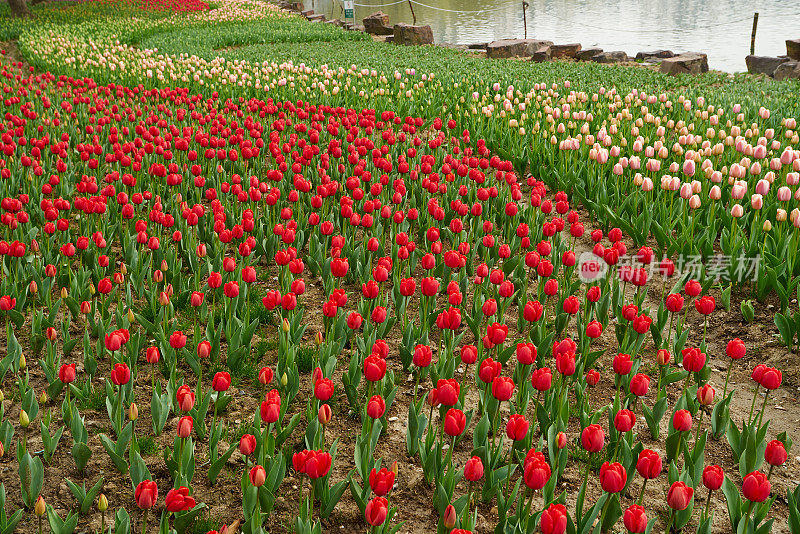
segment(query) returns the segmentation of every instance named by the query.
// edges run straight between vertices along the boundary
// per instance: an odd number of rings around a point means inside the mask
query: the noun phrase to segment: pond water
[[[731,72],[746,71],[745,56],[749,53],[753,14],[759,12],[755,51],[757,55],[781,55],[786,53],[784,40],[800,38],[800,0],[528,0],[527,17],[527,33],[529,38],[545,39],[560,43],[580,42],[584,47],[600,47],[607,51],[622,50],[633,56],[639,51],[668,49],[674,52],[694,51],[707,52],[710,68]],[[523,38],[525,30],[521,0],[412,0],[417,23],[431,25],[436,42],[467,44],[506,38]],[[413,21],[408,0],[356,0],[355,19],[360,23],[363,18],[380,9],[390,16],[390,24]],[[305,7],[334,18],[344,18],[341,0],[305,0]]]

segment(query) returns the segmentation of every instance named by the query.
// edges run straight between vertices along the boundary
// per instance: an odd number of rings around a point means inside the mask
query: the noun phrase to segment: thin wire
[[[398,0],[398,1],[390,3],[384,4],[366,4],[354,3],[354,6],[361,7],[386,7],[396,5],[401,3],[405,3],[409,0]]]
[[[453,10],[424,4],[415,0],[410,0],[411,3],[435,10],[453,13],[468,14],[473,14],[484,13],[491,10],[489,9],[475,10],[471,11]]]

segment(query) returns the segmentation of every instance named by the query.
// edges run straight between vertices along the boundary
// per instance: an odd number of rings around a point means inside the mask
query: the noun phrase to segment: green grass
[[[158,448],[156,442],[152,436],[147,436],[142,438],[138,439],[138,444],[140,452],[143,457],[146,456],[154,455],[158,452]]]

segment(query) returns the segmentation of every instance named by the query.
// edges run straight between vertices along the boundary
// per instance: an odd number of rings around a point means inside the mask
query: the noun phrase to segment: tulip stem
[[[637,500],[637,504],[641,504],[641,503],[643,499],[648,479],[645,478],[642,486]]]
[[[757,395],[759,386],[758,383],[754,389],[753,395],[753,399],[751,404],[751,408],[748,417],[748,427],[751,422],[754,408],[756,403]]]
[[[674,510],[670,509],[669,519],[668,522],[667,527],[665,531],[666,534],[670,534],[674,518]]]
[[[733,360],[731,360],[728,367],[722,398],[725,399],[729,380],[730,377],[733,364]]]
[[[702,424],[704,412],[702,408],[702,407],[699,408],[700,414],[700,416],[698,420],[698,423],[694,440],[695,446],[696,446]]]
[[[765,394],[764,401],[759,415],[757,427],[755,428],[759,429],[761,425],[763,419],[763,415],[765,411],[766,406],[769,394],[769,390],[767,390]]]
[[[707,502],[703,516],[703,517],[707,518],[709,514],[710,506],[711,502],[711,498],[713,491],[714,490],[709,489],[707,500]]]
[[[144,513],[142,525],[142,534],[146,534],[146,529],[148,514],[149,510],[146,509]]]
[[[743,534],[748,534],[750,521],[750,515],[752,508],[753,505],[753,501],[750,501],[748,507],[746,515],[744,519],[746,521],[745,525],[744,532]]]

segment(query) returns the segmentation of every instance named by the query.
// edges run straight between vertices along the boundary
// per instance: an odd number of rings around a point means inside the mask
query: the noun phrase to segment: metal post
[[[759,15],[758,11],[754,13],[752,30],[751,37],[750,51],[750,55],[754,55],[755,49],[755,42],[757,26]]]
[[[526,10],[529,5],[525,0],[523,0],[522,3],[523,16],[524,28],[524,38],[527,39],[527,27]]]

